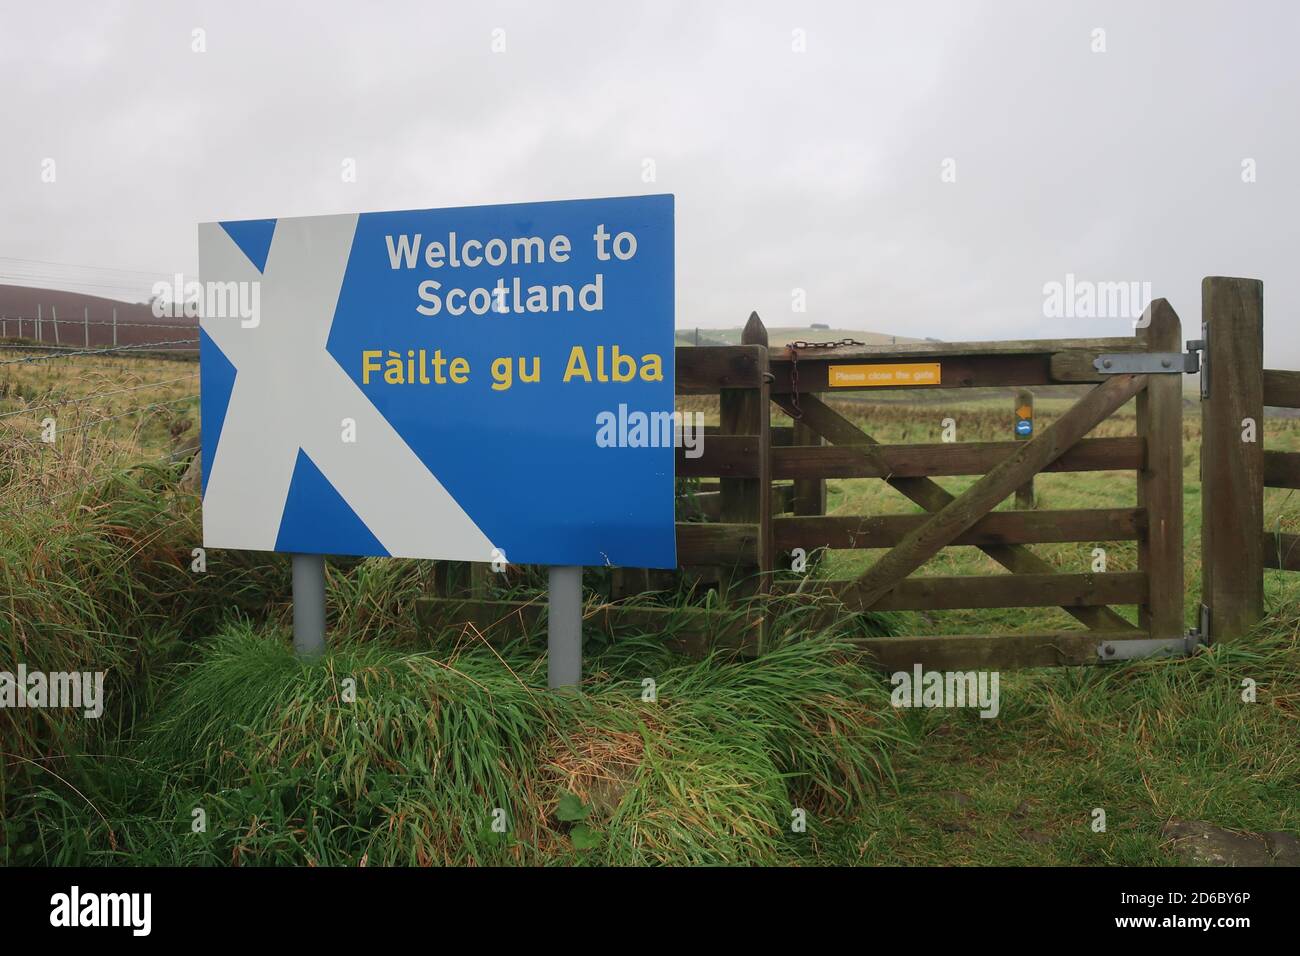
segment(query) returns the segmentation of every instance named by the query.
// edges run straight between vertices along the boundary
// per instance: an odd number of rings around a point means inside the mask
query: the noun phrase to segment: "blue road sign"
[[[1033,429],[1032,420],[1018,419],[1015,426],[1017,436],[1029,436]]]
[[[561,565],[675,566],[674,483],[674,197],[651,196],[215,223],[199,226],[202,283],[186,293],[204,301],[200,335],[204,542],[206,546],[311,553],[398,556]]]

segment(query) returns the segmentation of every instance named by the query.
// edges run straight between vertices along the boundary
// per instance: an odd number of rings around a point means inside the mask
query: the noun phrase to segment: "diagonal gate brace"
[[[926,562],[1014,492],[1016,488],[1058,458],[1145,386],[1147,377],[1140,375],[1118,375],[1095,387],[1053,424],[983,476],[923,524],[908,534],[860,576],[847,598],[861,610],[867,610],[902,580]]]
[[[772,400],[788,414],[798,418],[832,444],[859,448],[865,456],[875,457],[874,447],[879,442],[815,395],[802,395],[799,408],[795,409],[790,395],[772,395]],[[885,482],[928,512],[937,512],[955,500],[954,496],[931,478],[921,477],[886,477]],[[979,550],[1014,574],[1053,574],[1056,569],[1024,545],[979,545]],[[1134,626],[1118,613],[1105,606],[1063,607],[1062,610],[1089,628],[1096,630],[1135,630]]]

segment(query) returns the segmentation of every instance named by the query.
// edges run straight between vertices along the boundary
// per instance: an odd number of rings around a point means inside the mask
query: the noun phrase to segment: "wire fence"
[[[0,414],[0,421],[42,409],[55,408],[92,402],[116,395],[165,387],[185,381],[197,379],[197,370],[188,375],[101,392],[76,398],[53,399],[48,401],[35,403]]]
[[[16,316],[0,313],[0,323],[14,323],[14,330],[20,329],[18,323],[30,323],[34,331],[38,322],[44,325],[52,325],[57,322],[61,326],[69,326],[77,328],[87,325],[94,327],[138,328],[160,329],[198,328],[197,318],[179,317],[169,323],[157,322],[142,322],[123,319],[117,321],[98,319],[72,318],[56,318],[49,316]],[[2,337],[4,326],[0,326],[0,337]]]
[[[116,307],[111,312],[111,317],[91,317],[91,309],[85,306],[79,315],[59,315],[59,309],[37,310],[36,315],[24,314],[11,315],[0,309],[0,339],[34,343],[34,347],[63,347],[78,344],[86,348],[96,345],[119,346],[137,338],[168,332],[183,334],[197,334],[199,320],[193,316],[158,317],[145,320],[118,316]]]
[[[188,395],[181,398],[134,407],[123,412],[70,426],[56,427],[54,431],[55,436],[77,433],[109,423],[118,421],[156,409],[170,407],[195,401],[197,396]],[[10,443],[14,447],[29,447],[54,444],[50,441],[22,439]]]
[[[198,339],[179,339],[86,349],[69,348],[61,350],[50,350],[50,346],[3,346],[4,349],[15,348],[19,349],[34,348],[47,351],[49,354],[30,356],[24,358],[0,361],[0,367],[25,364],[64,358],[148,350],[163,351],[167,346],[193,345],[193,349],[184,350],[166,349],[168,351],[197,351]]]

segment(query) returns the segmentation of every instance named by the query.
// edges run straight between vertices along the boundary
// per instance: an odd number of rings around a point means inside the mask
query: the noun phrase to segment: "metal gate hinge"
[[[1201,327],[1202,339],[1189,341],[1186,345],[1188,349],[1196,348],[1201,353],[1200,390],[1201,400],[1209,399],[1211,386],[1209,352],[1208,346],[1209,334],[1209,327],[1204,321]]]
[[[1199,374],[1201,400],[1210,398],[1210,375],[1208,345],[1208,327],[1203,322],[1201,339],[1187,340],[1185,353],[1110,353],[1098,355],[1093,362],[1095,370],[1102,374]]]
[[[1103,374],[1191,374],[1200,371],[1200,350],[1202,343],[1199,339],[1187,342],[1187,352],[1120,353],[1099,354],[1094,360],[1094,369]]]
[[[1198,645],[1205,643],[1198,629],[1192,628],[1184,637],[1174,638],[1148,638],[1140,639],[1104,641],[1097,646],[1098,657],[1103,662],[1121,661],[1160,657],[1190,656]]]

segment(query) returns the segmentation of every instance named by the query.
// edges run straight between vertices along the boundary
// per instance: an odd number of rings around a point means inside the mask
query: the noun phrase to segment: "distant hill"
[[[198,319],[155,317],[148,303],[132,303],[104,297],[73,292],[0,284],[0,339],[20,338],[54,345],[103,347],[112,345],[114,312],[116,316],[118,345],[133,345],[197,337]],[[883,345],[913,343],[926,340],[871,331],[832,328],[827,329],[794,326],[768,328],[769,346],[783,347],[794,341],[831,342],[848,338],[867,345]],[[739,345],[742,328],[738,327],[717,329],[676,329],[676,345]],[[176,348],[191,349],[192,344]]]
[[[881,345],[914,343],[926,340],[871,331],[843,329],[823,329],[804,327],[768,327],[769,347],[783,347],[794,341],[821,342],[839,341],[848,338],[865,345]],[[715,329],[676,329],[676,343],[681,346],[700,345],[739,345],[742,327]]]
[[[113,345],[113,320],[116,311],[118,345],[139,345],[157,342],[197,339],[198,320],[191,318],[156,318],[147,303],[131,303],[104,297],[64,291],[0,284],[0,338],[20,338],[52,345],[104,347]],[[194,344],[173,347],[179,349],[194,349]]]

